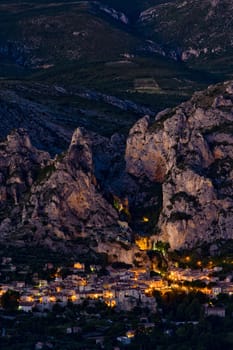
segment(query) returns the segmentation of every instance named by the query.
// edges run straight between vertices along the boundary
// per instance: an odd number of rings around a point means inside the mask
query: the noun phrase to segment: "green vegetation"
[[[233,240],[217,240],[214,244],[208,243],[203,243],[198,245],[191,249],[182,249],[178,251],[168,251],[168,260],[172,262],[176,265],[182,268],[188,267],[192,269],[203,268],[207,267],[209,268],[218,267],[222,267],[221,271],[215,272],[216,276],[219,276],[222,280],[226,277],[232,272],[233,262]]]
[[[167,254],[170,247],[170,244],[166,242],[158,241],[154,244],[153,250],[161,252],[163,255],[164,257]]]
[[[52,164],[50,165],[49,165],[45,167],[40,169],[37,177],[37,182],[39,183],[44,181],[47,180],[56,169],[55,170],[55,166],[56,165]]]
[[[13,311],[17,310],[19,302],[18,300],[19,298],[19,293],[12,290],[9,290],[6,292],[1,296],[0,303],[3,308],[8,311]]]
[[[220,80],[226,80],[232,77],[232,70],[233,66],[232,61],[233,51],[231,43],[232,15],[228,15],[231,11],[231,1],[226,1],[223,3],[218,3],[216,7],[212,7],[212,4],[208,1],[196,2],[198,1],[190,1],[181,5],[179,0],[168,1],[162,6],[156,6],[158,1],[154,1],[152,5],[156,10],[156,15],[152,16],[148,15],[140,25],[139,30],[152,40],[156,42],[161,42],[179,54],[180,51],[187,52],[188,61],[186,62],[188,66],[197,67],[205,72],[212,72]],[[228,27],[230,30],[226,32],[225,27]]]
[[[128,312],[124,311],[118,312],[116,310],[107,308],[101,301],[93,303],[87,300],[83,305],[74,305],[70,302],[65,309],[57,304],[43,317],[38,318],[35,314],[25,314],[20,312],[9,315],[0,311],[1,326],[5,329],[6,336],[0,337],[0,345],[5,349],[12,350],[32,349],[38,341],[50,344],[55,350],[79,350],[83,349],[92,350],[100,350],[100,346],[96,344],[95,337],[102,337],[105,349],[110,350],[117,346],[121,349],[135,350],[139,349],[148,350],[174,350],[178,349],[191,350],[210,350],[231,349],[233,344],[232,330],[233,322],[232,316],[233,304],[233,298],[221,295],[215,303],[216,307],[224,303],[226,310],[226,318],[211,317],[205,318],[203,304],[208,301],[205,295],[198,293],[185,294],[172,292],[162,295],[155,293],[159,311],[156,315],[138,307]],[[117,342],[117,337],[124,335],[130,329],[135,330],[135,337],[131,339],[131,344],[124,346]],[[75,329],[74,333],[67,334],[67,329]],[[153,326],[148,327],[148,323]]]
[[[67,268],[73,267],[74,262],[78,261],[84,263],[88,271],[91,264],[98,264],[105,268],[107,261],[107,255],[103,253],[99,254],[92,251],[87,254],[83,254],[79,252],[73,252],[68,255],[60,252],[54,252],[44,247],[25,247],[19,248],[21,247],[8,246],[0,245],[0,263],[3,256],[4,257],[11,258],[13,264],[17,267],[16,271],[10,269],[2,270],[1,275],[1,282],[17,281],[25,281],[31,284],[35,273],[37,274],[38,278],[50,280],[54,278],[54,275],[57,270],[61,271],[61,275],[65,276]],[[50,263],[51,268],[45,267]]]
[[[214,81],[211,76],[189,68],[182,63],[155,54],[151,55],[138,48],[145,46],[145,37],[137,31],[132,22],[129,28],[100,12],[93,10],[91,2],[48,1],[42,0],[38,3],[28,0],[23,3],[7,2],[7,6],[1,5],[0,18],[0,45],[2,44],[6,53],[0,73],[1,81],[6,86],[11,83],[12,89],[16,89],[25,97],[34,101],[39,102],[52,111],[58,112],[56,122],[68,129],[73,129],[78,125],[82,125],[108,136],[116,132],[126,133],[140,115],[131,110],[122,111],[122,109],[100,100],[95,101],[75,95],[67,96],[53,96],[47,90],[45,94],[38,87],[26,92],[31,82],[41,82],[51,84],[58,84],[94,90],[123,99],[127,99],[150,108],[153,114],[165,108],[173,106],[189,98],[194,91],[202,89],[207,85]],[[132,18],[149,5],[153,5],[154,1],[136,1],[133,7],[131,1],[121,2],[108,0],[106,3],[120,10],[125,10]],[[27,89],[17,89],[16,86],[22,80]],[[21,45],[22,39],[25,45]],[[160,3],[165,1],[155,1]]]

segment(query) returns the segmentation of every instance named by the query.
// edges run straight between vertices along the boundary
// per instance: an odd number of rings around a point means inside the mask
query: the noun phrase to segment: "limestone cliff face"
[[[168,241],[173,250],[219,239],[233,239],[233,81],[210,87],[207,91],[196,93],[191,100],[173,109],[166,110],[158,114],[154,120],[147,116],[140,120],[132,127],[125,146],[125,139],[119,135],[113,135],[110,140],[79,127],[74,133],[68,150],[52,159],[48,153],[40,151],[33,147],[25,130],[20,129],[11,133],[6,140],[0,143],[0,238],[2,242],[14,242],[18,244],[35,244],[68,251],[73,249],[86,253],[94,250],[101,253],[107,253],[111,261],[122,261],[139,264],[148,263],[148,257],[134,245],[134,240],[141,250],[149,249],[155,240]],[[141,236],[148,239],[140,241]]]
[[[152,122],[147,116],[140,120],[131,130],[128,138],[125,158],[127,171],[134,176],[148,178],[151,182],[162,182],[162,189],[163,203],[157,227],[158,238],[169,242],[173,250],[184,246],[189,247],[206,241],[211,242],[218,238],[228,239],[233,237],[233,128],[233,83],[229,82],[222,85],[215,86],[202,93],[196,93],[191,100],[174,109],[165,111],[157,115]]]
[[[68,151],[52,160],[47,153],[38,151],[32,147],[29,138],[23,129],[11,134],[6,141],[1,144],[2,148],[0,155],[1,169],[1,203],[12,200],[12,213],[5,206],[1,212],[3,219],[0,223],[0,230],[1,238],[5,240],[17,240],[22,244],[35,244],[48,246],[54,249],[63,248],[70,245],[82,251],[95,248],[102,242],[107,242],[115,245],[122,256],[120,243],[122,238],[127,246],[131,236],[129,227],[122,228],[118,213],[114,207],[104,197],[95,178],[94,169],[91,136],[83,129],[77,129],[74,133]],[[116,261],[119,254],[115,254]],[[4,173],[6,178],[4,183]]]
[[[88,237],[89,241],[94,240],[96,244],[103,239],[107,239],[114,235],[114,231],[117,231],[118,225],[117,226],[118,215],[117,211],[106,201],[98,189],[98,185],[93,170],[93,163],[91,150],[88,137],[83,130],[77,129],[74,134],[69,148],[67,153],[62,160],[55,160],[53,164],[54,168],[48,178],[46,177],[39,183],[32,186],[31,195],[29,203],[31,207],[29,218],[33,223],[40,215],[41,210],[44,216],[44,223],[45,227],[59,238],[70,240],[80,237]]]

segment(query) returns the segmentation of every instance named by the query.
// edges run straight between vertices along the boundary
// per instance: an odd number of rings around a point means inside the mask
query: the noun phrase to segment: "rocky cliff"
[[[195,93],[191,100],[171,109],[161,112],[154,118],[146,116],[138,121],[132,128],[126,141],[124,137],[116,134],[109,139],[81,128],[75,130],[68,150],[52,159],[47,152],[37,150],[32,144],[25,130],[21,129],[12,132],[0,145],[0,235],[3,242],[13,242],[23,245],[30,244],[48,246],[53,249],[105,252],[111,261],[119,260],[131,263],[136,261],[139,265],[148,258],[134,245],[135,241],[141,250],[152,248],[153,243],[159,240],[168,241],[172,249],[193,246],[218,239],[233,239],[233,194],[232,189],[233,167],[233,81],[209,87],[207,91]]]
[[[68,151],[51,160],[48,153],[39,151],[32,146],[28,136],[24,130],[20,129],[12,132],[0,146],[0,172],[1,216],[0,229],[1,241],[21,245],[40,245],[65,251],[75,250],[83,253],[94,249],[102,252],[101,244],[108,243],[109,254],[110,260],[119,260],[123,254],[121,250],[127,251],[131,240],[131,231],[127,224],[120,220],[118,211],[114,208],[113,203],[105,198],[95,177],[93,159],[91,136],[83,129],[77,129],[74,133]],[[127,263],[133,261],[133,249],[126,259]],[[96,143],[98,143],[98,136],[96,136]],[[115,251],[114,256],[110,251]]]
[[[159,113],[153,122],[146,116],[131,129],[127,142],[126,155],[126,166],[128,173],[138,178],[146,178],[153,182],[162,183],[162,208],[155,233],[158,234],[158,238],[169,242],[172,249],[195,246],[195,244],[214,241],[219,238],[226,239],[233,238],[233,183],[233,128],[233,86],[232,82],[208,88],[206,92],[196,93],[190,101],[182,104],[176,108]]]

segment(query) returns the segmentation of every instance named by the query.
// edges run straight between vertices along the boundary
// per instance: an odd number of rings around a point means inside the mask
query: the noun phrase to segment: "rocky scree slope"
[[[158,234],[158,238],[169,242],[172,249],[178,249],[184,247],[192,247],[199,243],[210,242],[220,239],[233,239],[233,82],[222,84],[210,87],[207,91],[194,94],[191,100],[175,108],[159,113],[153,122],[148,116],[141,119],[131,130],[127,141],[126,154],[126,171],[138,179],[147,178],[153,183],[162,183],[162,208],[154,234]]]

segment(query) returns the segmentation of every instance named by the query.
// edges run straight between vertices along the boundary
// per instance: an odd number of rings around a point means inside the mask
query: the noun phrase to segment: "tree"
[[[170,244],[167,242],[157,241],[154,245],[154,250],[156,250],[160,252],[164,255],[167,254],[168,251],[170,247]]]
[[[3,308],[9,311],[13,311],[17,310],[17,309],[19,305],[19,293],[13,290],[8,290],[7,292],[2,295],[1,300],[1,304]]]

